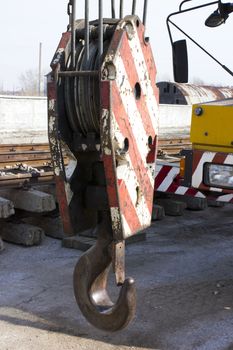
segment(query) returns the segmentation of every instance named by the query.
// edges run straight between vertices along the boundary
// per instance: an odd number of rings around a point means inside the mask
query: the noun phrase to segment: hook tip
[[[135,280],[131,277],[130,277],[126,279],[125,282],[125,283],[129,285],[133,285],[135,282]]]

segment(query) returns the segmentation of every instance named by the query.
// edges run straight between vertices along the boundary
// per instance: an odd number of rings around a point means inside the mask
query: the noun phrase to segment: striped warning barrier
[[[210,152],[198,150],[192,150],[192,167],[188,170],[190,174],[190,181],[191,185],[190,187],[182,185],[183,181],[179,174],[180,170],[178,165],[158,164],[156,166],[155,187],[155,191],[196,197],[205,198],[227,203],[233,203],[233,191],[231,188],[217,187],[207,186],[204,182],[204,168],[205,164],[209,163],[219,165],[233,165],[233,154],[218,152]]]

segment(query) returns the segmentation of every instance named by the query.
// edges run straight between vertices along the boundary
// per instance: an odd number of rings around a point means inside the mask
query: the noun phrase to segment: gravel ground
[[[227,206],[222,208],[210,208],[200,212],[186,211],[184,217],[167,217],[159,222],[155,222],[147,232],[147,241],[127,246],[127,275],[136,278],[138,303],[136,317],[127,329],[113,334],[96,330],[82,317],[74,299],[72,287],[72,275],[75,264],[81,252],[60,247],[62,242],[47,237],[41,246],[26,248],[5,243],[5,249],[0,255],[0,350],[55,350],[84,349],[91,350],[132,349],[191,350],[195,349],[206,350],[233,350],[233,228],[232,206]],[[110,291],[116,294],[117,287],[111,284]]]

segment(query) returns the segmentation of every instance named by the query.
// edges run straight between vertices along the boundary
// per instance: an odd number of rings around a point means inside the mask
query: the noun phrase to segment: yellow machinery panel
[[[191,128],[190,138],[193,145],[193,149],[197,149],[221,152],[233,152],[233,99],[227,99],[225,100],[217,101],[200,104],[193,105],[192,113]]]

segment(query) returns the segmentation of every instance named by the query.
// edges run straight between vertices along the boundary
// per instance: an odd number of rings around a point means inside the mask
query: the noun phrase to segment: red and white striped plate
[[[155,84],[156,70],[150,45],[144,38],[144,27],[135,15],[121,21],[117,27],[102,67],[101,94],[102,107],[101,124],[101,142],[102,154],[105,170],[109,203],[111,214],[113,232],[115,239],[124,239],[150,225],[154,190],[155,165],[157,149],[158,119],[158,90]]]

